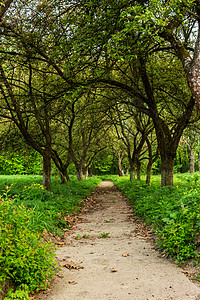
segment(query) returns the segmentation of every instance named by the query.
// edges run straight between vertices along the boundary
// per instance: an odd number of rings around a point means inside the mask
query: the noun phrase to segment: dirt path
[[[102,182],[99,186],[95,200],[100,204],[100,208],[83,216],[85,221],[78,224],[76,230],[67,239],[67,245],[58,251],[58,258],[65,264],[72,260],[75,264],[69,264],[72,269],[65,268],[56,283],[54,287],[49,293],[41,295],[38,299],[45,300],[109,300],[113,299],[122,300],[146,300],[150,299],[159,300],[171,299],[175,300],[200,299],[200,288],[187,279],[182,270],[164,258],[160,257],[158,253],[153,249],[151,244],[142,237],[134,234],[136,227],[133,221],[130,220],[131,210],[127,202],[121,194],[111,182]],[[97,238],[102,233],[109,233],[110,238]],[[79,235],[82,236],[86,235],[86,238],[76,239]],[[82,266],[85,268],[73,269],[77,267]]]

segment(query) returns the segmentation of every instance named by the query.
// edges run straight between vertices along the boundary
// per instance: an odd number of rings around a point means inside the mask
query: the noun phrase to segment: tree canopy
[[[121,149],[111,146],[111,140],[116,142],[116,138],[110,140],[108,135],[116,130],[117,144],[124,140],[124,150],[133,172],[133,165],[140,169],[141,160],[147,159],[146,154],[148,152],[149,167],[160,154],[161,160],[161,185],[172,185],[174,161],[179,143],[184,130],[189,124],[198,122],[200,103],[199,55],[200,51],[199,32],[200,1],[185,0],[181,1],[174,0],[168,1],[156,0],[152,1],[138,0],[109,1],[105,0],[61,1],[27,1],[20,0],[16,1],[3,1],[0,5],[0,77],[1,117],[16,125],[27,143],[43,157],[44,186],[50,188],[51,160],[53,160],[60,172],[64,183],[69,163],[74,163],[79,179],[82,179],[82,170],[88,168],[98,153],[106,147]],[[139,134],[142,139],[139,154],[134,158],[129,152]],[[151,130],[140,127],[148,120]],[[155,144],[155,136],[156,142],[153,153],[151,143]]]

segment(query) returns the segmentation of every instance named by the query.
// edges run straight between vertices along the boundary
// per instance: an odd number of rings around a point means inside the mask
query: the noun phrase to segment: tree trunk
[[[194,173],[195,171],[195,153],[193,152],[193,148],[190,152],[190,161],[189,165],[190,173]]]
[[[170,157],[161,158],[161,186],[172,186],[173,184],[173,174],[174,162],[174,158]]]
[[[199,173],[200,171],[200,153],[198,153],[198,161]]]
[[[61,184],[65,184],[66,183],[66,179],[63,173],[63,172],[60,173],[61,177]]]
[[[150,184],[151,175],[152,167],[153,164],[152,161],[149,161],[147,167],[146,183],[146,184]]]
[[[62,170],[61,174],[60,172],[61,178],[61,184],[65,184],[67,179],[67,181],[71,181],[71,180],[67,171],[68,170]]]
[[[121,169],[119,169],[119,176],[124,176],[124,172],[123,168]]]
[[[141,163],[138,159],[137,164],[137,180],[139,180],[140,182],[141,178]]]
[[[88,179],[89,175],[89,169],[90,168],[86,167],[85,174],[85,179]]]
[[[135,178],[135,166],[133,165],[131,166],[130,167],[130,180],[136,179]]]
[[[77,170],[77,177],[78,181],[82,181],[83,179],[83,174],[82,167],[79,167]]]
[[[124,176],[124,171],[122,163],[123,155],[123,151],[121,156],[119,152],[118,153],[118,162],[119,176]]]
[[[48,149],[44,151],[43,156],[43,186],[48,190],[52,189],[51,188],[51,151],[52,150]]]
[[[126,170],[126,176],[128,176],[129,172],[129,165]]]

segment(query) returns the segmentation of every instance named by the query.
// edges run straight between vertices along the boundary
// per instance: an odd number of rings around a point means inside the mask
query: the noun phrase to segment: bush
[[[15,197],[15,205],[20,205],[23,203],[24,206],[33,210],[34,212],[31,217],[29,226],[31,227],[31,230],[42,233],[44,229],[48,232],[55,234],[61,237],[64,232],[63,232],[62,228],[69,228],[67,222],[62,220],[68,212],[74,214],[81,209],[80,208],[83,197],[89,196],[94,189],[101,181],[99,178],[94,176],[82,181],[78,181],[75,176],[70,176],[72,181],[65,184],[60,184],[56,178],[52,176],[52,182],[51,191],[46,191],[42,185],[42,176],[36,175],[6,175],[4,176],[0,175],[0,194],[5,188],[5,186],[10,186],[9,194]]]
[[[43,243],[38,234],[30,230],[29,227],[30,220],[33,213],[32,210],[25,208],[23,204],[18,206],[14,205],[14,199],[8,199],[8,188],[3,197],[0,198],[0,286],[7,280],[11,280],[17,286],[24,284],[28,286],[29,291],[33,292],[38,289],[45,289],[49,284],[50,279],[52,278],[57,271],[58,267],[56,262],[54,261],[55,257],[55,247],[50,243]]]
[[[116,177],[114,181],[120,190],[125,193],[128,199],[133,206],[136,214],[148,224],[152,225],[154,231],[157,235],[157,240],[158,248],[165,250],[167,255],[175,258],[179,261],[184,261],[188,259],[194,258],[198,260],[199,255],[198,251],[199,243],[200,215],[199,175],[177,174],[174,178],[175,186],[160,187],[160,178],[152,175],[152,182],[149,186],[144,183],[136,180],[130,181],[125,178]]]

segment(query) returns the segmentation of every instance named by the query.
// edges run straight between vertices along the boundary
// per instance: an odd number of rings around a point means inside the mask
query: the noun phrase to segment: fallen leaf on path
[[[65,232],[70,231],[69,229],[65,228],[61,229]]]
[[[64,242],[58,242],[58,245],[62,247],[66,245],[65,244]]]
[[[112,268],[111,272],[117,272],[117,270],[118,269]]]
[[[123,257],[127,257],[131,255],[130,254],[125,252],[126,253],[122,254]]]
[[[74,281],[76,280],[69,280],[68,283],[71,284],[75,284],[78,283]]]
[[[47,230],[45,228],[43,231],[43,235],[47,235]]]
[[[82,266],[78,266],[72,261],[68,261],[66,262],[61,263],[61,266],[64,267],[65,267],[71,270],[72,269],[76,269],[77,270],[85,268]]]

